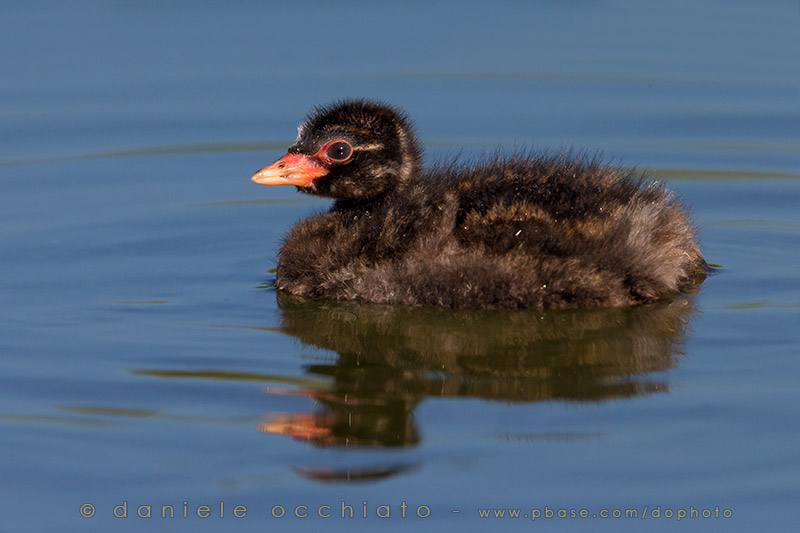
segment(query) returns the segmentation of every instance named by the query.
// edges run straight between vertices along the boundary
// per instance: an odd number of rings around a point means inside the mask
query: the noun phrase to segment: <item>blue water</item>
[[[800,386],[800,127],[800,7],[796,1],[592,2],[414,2],[385,6],[363,2],[147,2],[4,2],[0,8],[0,427],[0,531],[213,531],[419,529],[495,529],[709,531],[787,531],[800,517]],[[720,266],[696,295],[645,308],[562,312],[468,313],[291,300],[271,288],[276,251],[292,223],[329,205],[286,188],[258,187],[248,180],[252,172],[283,154],[300,119],[314,106],[346,95],[380,98],[405,108],[416,124],[429,162],[524,148],[585,150],[664,179],[691,206],[707,260]],[[480,518],[479,509],[520,509],[521,518]],[[546,517],[547,511],[575,509],[576,518]],[[636,510],[637,518],[613,518],[613,510]],[[172,506],[176,518],[161,518],[162,506]]]

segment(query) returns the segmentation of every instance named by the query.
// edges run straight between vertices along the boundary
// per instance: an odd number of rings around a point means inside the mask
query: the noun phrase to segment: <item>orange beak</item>
[[[301,187],[306,187],[316,178],[326,175],[330,171],[307,155],[288,153],[275,162],[261,169],[252,176],[252,181],[265,185],[295,185]]]

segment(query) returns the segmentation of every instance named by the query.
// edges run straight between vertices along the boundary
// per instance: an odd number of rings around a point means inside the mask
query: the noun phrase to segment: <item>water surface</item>
[[[371,4],[298,2],[278,8],[255,2],[6,2],[0,9],[0,234],[2,238],[0,321],[0,459],[2,528],[12,531],[241,531],[373,528],[415,528],[596,530],[717,531],[784,530],[799,518],[798,402],[800,278],[800,74],[796,56],[800,17],[797,2],[600,2]],[[303,301],[281,295],[271,287],[276,250],[291,224],[330,205],[286,188],[257,187],[248,180],[253,171],[280,156],[294,137],[297,122],[312,106],[345,96],[380,98],[407,108],[421,136],[429,162],[523,148],[587,150],[662,178],[691,206],[707,260],[720,266],[697,294],[638,308],[547,312],[470,312]],[[545,509],[587,510],[587,518],[545,518]],[[480,510],[521,509],[519,518],[480,518]],[[602,510],[637,511],[638,518],[599,518]],[[151,506],[153,518],[136,517],[138,506]],[[161,518],[162,506],[171,506],[176,518]]]

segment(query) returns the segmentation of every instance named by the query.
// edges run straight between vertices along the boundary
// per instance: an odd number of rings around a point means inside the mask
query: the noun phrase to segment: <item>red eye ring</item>
[[[338,140],[331,141],[322,146],[315,156],[329,163],[343,163],[348,161],[352,158],[354,151],[352,146],[348,141],[341,139],[336,139]]]

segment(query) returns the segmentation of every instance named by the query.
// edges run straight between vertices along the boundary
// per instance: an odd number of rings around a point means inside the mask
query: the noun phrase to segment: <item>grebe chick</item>
[[[300,126],[297,140],[280,159],[258,171],[251,180],[266,185],[291,184],[302,192],[336,199],[330,211],[297,222],[285,239],[278,255],[276,288],[305,297],[335,300],[356,300],[387,304],[480,309],[505,308],[565,308],[630,305],[651,302],[696,288],[704,279],[708,268],[698,248],[695,229],[676,197],[662,186],[625,171],[580,156],[519,154],[506,158],[497,157],[475,165],[444,165],[425,170],[420,166],[421,150],[405,113],[381,102],[346,100],[316,109]]]

